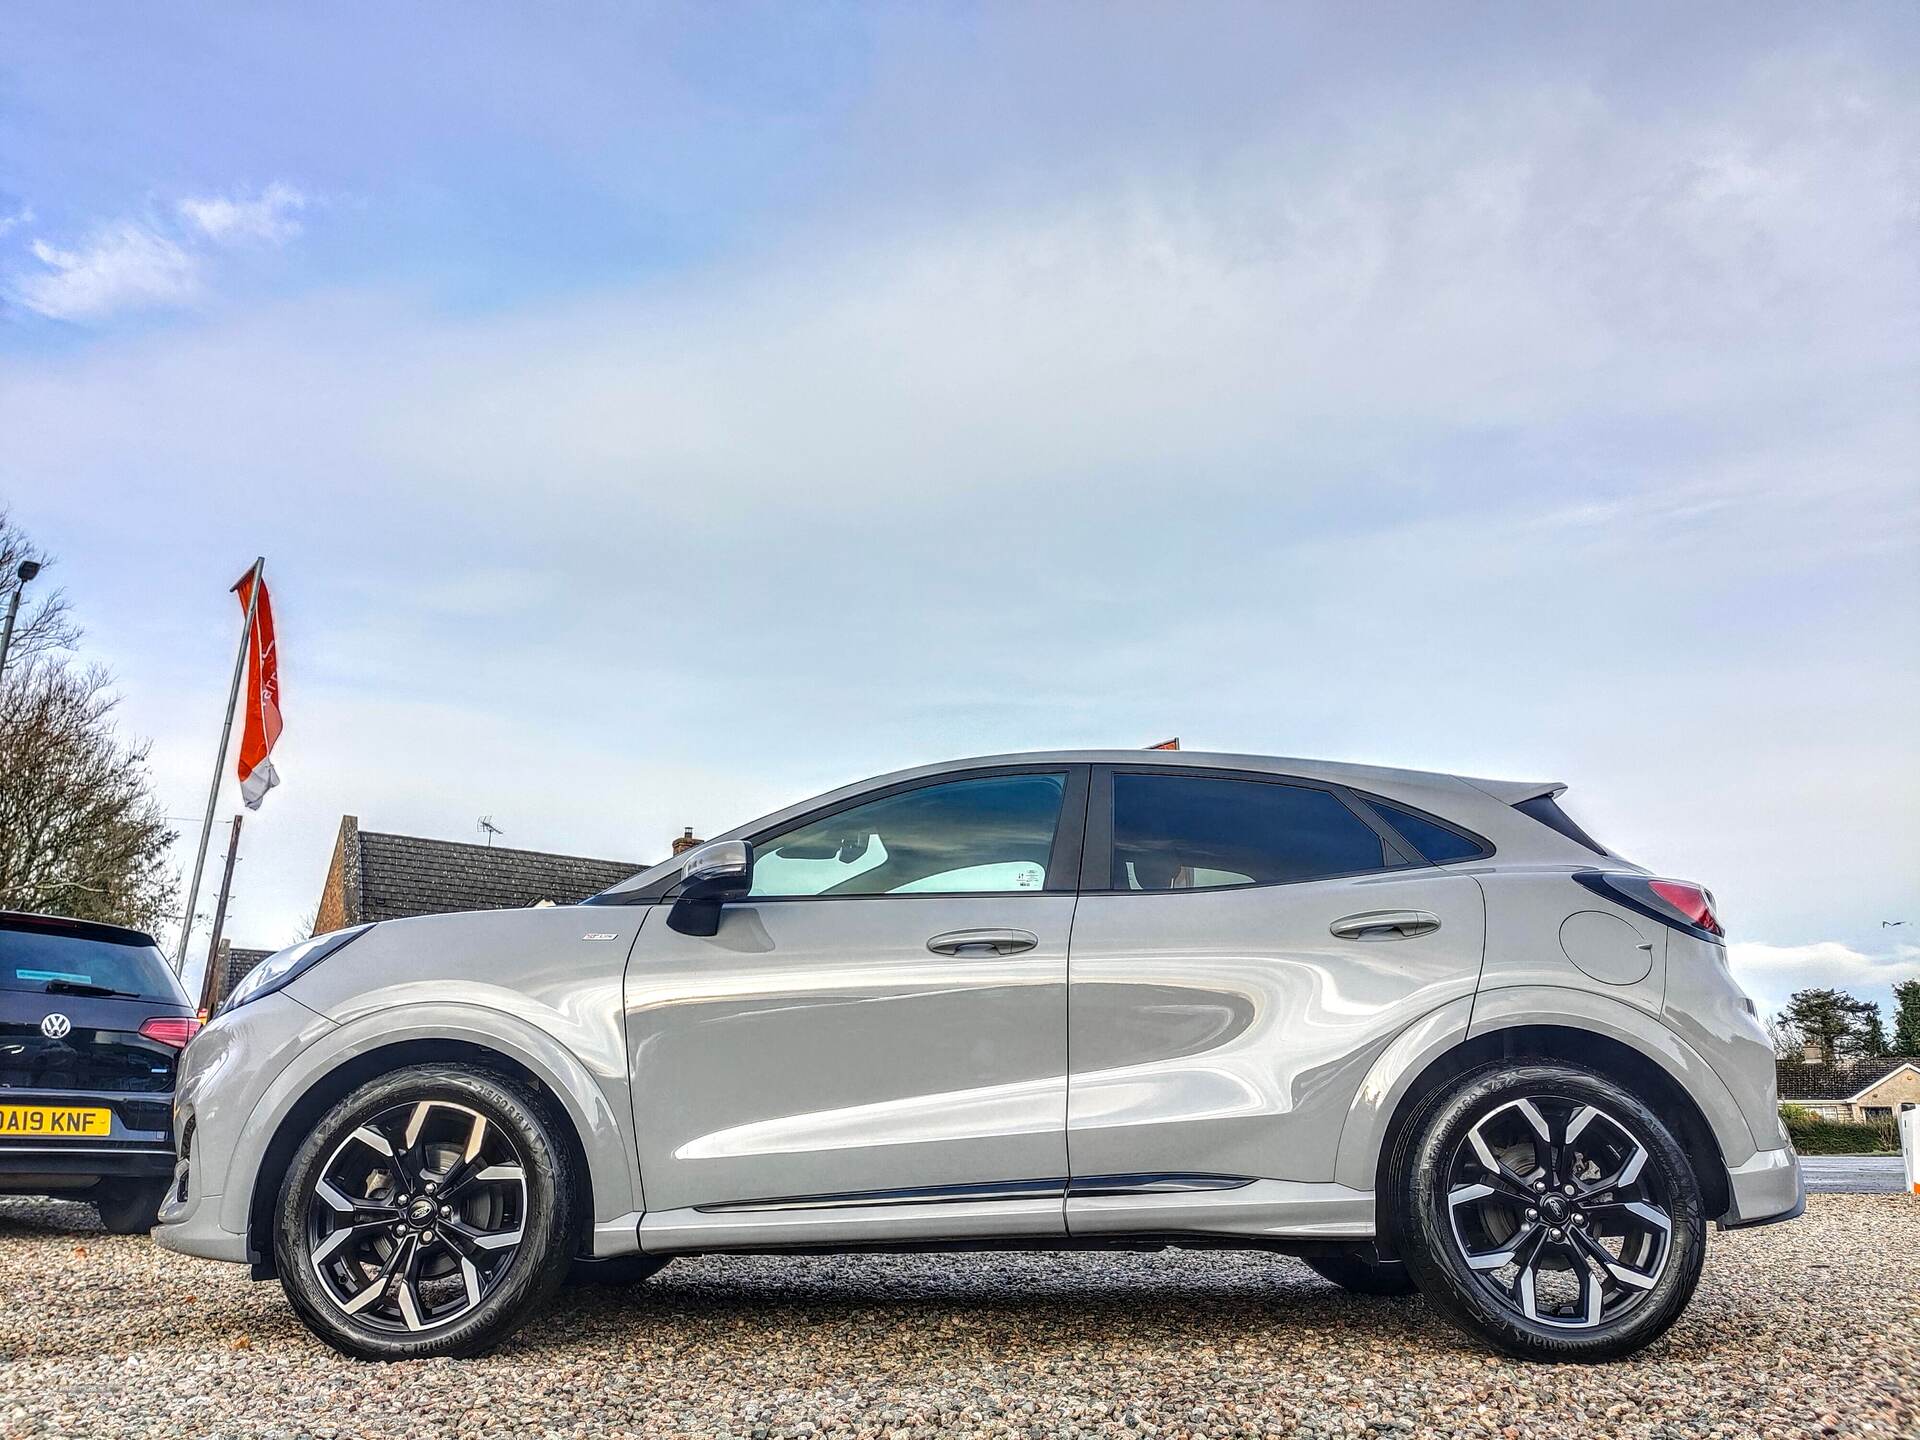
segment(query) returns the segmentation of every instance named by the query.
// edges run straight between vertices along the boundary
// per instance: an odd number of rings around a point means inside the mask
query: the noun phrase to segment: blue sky
[[[905,763],[1004,749],[1157,741],[1571,781],[1570,807],[1627,854],[1719,892],[1743,978],[1769,1004],[1800,983],[1843,983],[1876,997],[1920,967],[1920,665],[1920,18],[1895,4],[1590,11],[1098,6],[411,7],[8,7],[0,33],[0,496],[45,547],[144,737],[170,814],[198,815],[235,629],[226,586],[264,550],[284,651],[283,785],[248,826],[230,934],[279,945],[314,906],[337,822],[463,839],[490,812],[513,844],[648,860],[686,823],[709,833],[809,791]]]

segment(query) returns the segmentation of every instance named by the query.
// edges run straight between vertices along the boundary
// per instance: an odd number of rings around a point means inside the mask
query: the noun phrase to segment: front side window
[[[757,844],[752,897],[859,896],[912,893],[1016,893],[1042,890],[1065,791],[1065,773],[994,776],[929,785],[861,804]]]
[[[1112,887],[1117,890],[1172,890],[1297,881],[1383,868],[1392,862],[1378,833],[1331,792],[1297,785],[1212,777],[1116,773],[1113,778]]]

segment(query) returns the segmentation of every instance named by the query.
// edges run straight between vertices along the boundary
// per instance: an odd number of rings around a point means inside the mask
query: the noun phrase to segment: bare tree
[[[22,609],[10,644],[8,665],[51,651],[73,649],[81,632],[72,619],[64,591],[47,587],[42,579],[24,593]],[[8,510],[0,505],[0,600],[14,583],[20,562],[32,559],[51,567],[53,558],[38,550],[12,519]]]
[[[23,613],[0,687],[0,908],[51,912],[151,929],[168,916],[178,887],[167,858],[173,835],[151,790],[147,743],[122,741],[112,719],[117,702],[104,669],[79,667],[69,654],[81,634],[60,591],[41,593]],[[47,560],[0,509],[0,576],[10,575],[23,558]]]
[[[122,743],[111,718],[117,702],[101,669],[80,669],[45,654],[8,671],[0,690],[0,907],[57,913],[150,929],[169,916],[178,885],[167,858],[174,836],[150,790],[146,742]]]

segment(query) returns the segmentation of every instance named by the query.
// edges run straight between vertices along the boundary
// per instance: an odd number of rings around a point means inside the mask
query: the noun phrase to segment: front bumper
[[[1789,1147],[1757,1152],[1751,1159],[1729,1171],[1729,1209],[1718,1221],[1722,1229],[1743,1228],[1793,1219],[1804,1213],[1806,1196],[1804,1177],[1795,1151]]]

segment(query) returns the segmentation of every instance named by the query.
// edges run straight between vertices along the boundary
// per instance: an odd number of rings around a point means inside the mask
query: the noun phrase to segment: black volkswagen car
[[[175,1167],[172,1107],[177,1059],[200,1022],[153,937],[135,930],[59,917],[0,911],[0,1193],[54,1195],[94,1202],[108,1230],[126,1235],[150,1229]]]

